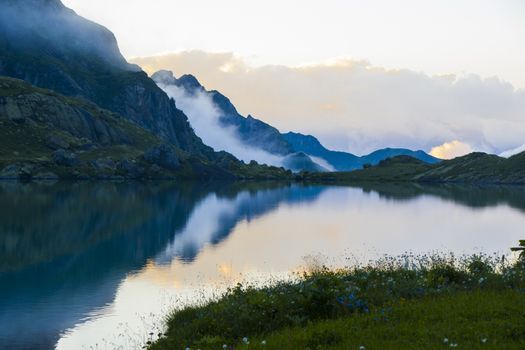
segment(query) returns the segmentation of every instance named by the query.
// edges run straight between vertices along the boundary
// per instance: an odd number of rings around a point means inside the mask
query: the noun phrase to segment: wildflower
[[[482,277],[481,277],[478,282],[480,283],[478,284],[482,284],[483,283],[485,279]]]
[[[359,348],[359,350],[365,350],[365,346],[361,345]]]
[[[249,341],[247,337],[245,337],[241,340],[246,344],[249,344]]]
[[[487,342],[487,338],[482,338],[481,341],[482,343],[486,343]]]
[[[459,345],[456,343],[451,343],[450,346],[451,348],[455,348]]]
[[[227,344],[223,344],[222,348],[225,349],[227,348]]]
[[[444,343],[448,343],[449,339],[448,341],[448,338],[444,338],[443,341]]]
[[[266,345],[266,340],[262,340],[261,343],[261,345]]]

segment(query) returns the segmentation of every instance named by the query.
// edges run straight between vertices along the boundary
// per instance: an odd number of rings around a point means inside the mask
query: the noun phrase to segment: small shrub
[[[479,255],[475,255],[467,261],[467,268],[468,272],[476,276],[486,276],[490,274],[494,273],[494,268],[491,262],[487,259]]]
[[[444,287],[454,284],[458,285],[462,283],[465,279],[465,273],[459,270],[452,265],[446,264],[448,265],[438,265],[433,267],[428,271],[427,276],[427,282],[428,286],[433,288]]]

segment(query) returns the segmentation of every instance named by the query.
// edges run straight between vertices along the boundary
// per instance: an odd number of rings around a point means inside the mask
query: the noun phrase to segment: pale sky
[[[518,87],[525,87],[525,0],[367,0],[249,0],[63,0],[65,4],[84,16],[107,26],[115,33],[125,56],[150,56],[154,54],[193,49],[215,52],[233,52],[248,58],[253,63],[295,65],[322,61],[343,57],[369,61],[374,65],[389,68],[404,68],[433,74],[474,73],[487,77],[496,75]]]
[[[435,152],[452,156],[472,150],[499,152],[521,147],[525,142],[525,116],[523,110],[525,99],[525,0],[368,0],[286,0],[62,0],[65,4],[84,16],[106,26],[114,32],[124,55],[143,66],[149,73],[157,69],[172,69],[177,76],[188,72],[195,75],[210,89],[217,89],[226,94],[243,114],[251,114],[285,130],[316,133],[330,147],[362,153],[384,146],[421,148],[427,151],[441,145]],[[157,62],[153,56],[176,53]]]

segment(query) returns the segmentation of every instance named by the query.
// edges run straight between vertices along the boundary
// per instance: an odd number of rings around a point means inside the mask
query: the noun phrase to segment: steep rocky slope
[[[213,150],[203,144],[190,127],[185,115],[176,108],[175,102],[166,95],[139,67],[127,63],[120,53],[114,35],[107,29],[81,17],[57,0],[28,0],[24,1],[0,0],[0,75],[9,76],[22,79],[36,86],[53,90],[67,96],[81,97],[91,101],[101,107],[117,113],[154,133],[166,141],[188,152],[208,158],[214,158]]]

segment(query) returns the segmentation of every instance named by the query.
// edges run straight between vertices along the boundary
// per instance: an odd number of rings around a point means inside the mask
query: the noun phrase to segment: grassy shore
[[[525,349],[525,263],[523,259],[511,264],[494,257],[476,256],[458,258],[452,256],[406,256],[398,258],[388,258],[363,266],[337,270],[319,267],[292,280],[261,287],[239,285],[227,291],[221,298],[173,312],[167,319],[168,331],[146,346],[152,349],[336,349],[436,349],[453,348],[478,349]]]

